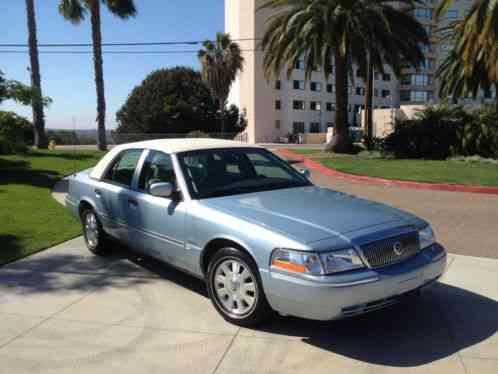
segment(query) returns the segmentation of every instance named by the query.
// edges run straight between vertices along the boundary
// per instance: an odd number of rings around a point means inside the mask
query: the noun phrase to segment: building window
[[[385,81],[391,81],[391,74],[387,73],[384,73],[382,78],[384,82]]]
[[[420,43],[419,46],[420,50],[424,53],[432,53],[433,51],[432,46],[429,44],[424,44]]]
[[[303,122],[293,122],[293,134],[301,134],[305,132],[305,123]]]
[[[428,36],[430,37],[432,36],[433,28],[433,27],[429,25],[425,25],[423,26]]]
[[[372,91],[374,91],[374,97],[378,97],[379,96],[379,92],[377,88],[376,88]]]
[[[375,72],[374,74],[374,78],[375,80],[379,80],[380,78],[380,73],[379,72]]]
[[[305,101],[299,100],[294,100],[293,103],[293,109],[296,110],[305,110]]]
[[[311,82],[310,87],[311,91],[320,92],[321,92],[322,88],[322,84],[319,82]]]
[[[305,81],[303,80],[294,80],[293,83],[293,88],[297,90],[305,90]]]
[[[275,89],[277,90],[281,90],[281,82],[280,80],[276,80],[275,83]]]
[[[356,76],[358,77],[362,77],[361,71],[362,70],[358,69],[356,71]]]
[[[458,18],[459,17],[459,13],[458,10],[448,10],[445,15],[446,18],[449,19],[453,19],[453,20]]]
[[[432,82],[432,77],[426,74],[406,74],[408,75],[404,75],[401,79],[401,83],[407,85],[419,86],[423,86],[430,85]]]
[[[318,122],[311,122],[309,132],[312,133],[320,133],[321,131],[321,124]]]
[[[354,113],[359,113],[360,111],[363,107],[363,105],[355,104],[354,107]]]
[[[279,119],[275,120],[275,128],[278,129],[280,128],[282,123],[281,123]]]
[[[280,100],[276,100],[275,103],[275,109],[277,110],[281,110],[281,102]]]
[[[351,112],[352,107],[351,104],[348,104],[348,109],[347,107],[348,112]]]
[[[326,110],[330,112],[333,111],[335,111],[335,103],[327,102],[326,105]]]
[[[432,9],[426,8],[416,8],[414,11],[414,13],[415,17],[419,18],[432,19],[433,14]]]
[[[304,70],[305,68],[305,63],[304,59],[301,59],[296,62],[295,67],[298,70]]]
[[[327,84],[327,93],[331,93],[335,92],[335,85],[333,84]]]
[[[315,111],[320,111],[321,109],[321,103],[316,101],[311,101],[310,104],[310,110]]]
[[[333,128],[334,127],[334,123],[332,122],[327,122],[326,127],[327,125],[327,130],[329,128]]]
[[[386,89],[383,89],[381,95],[382,93],[382,97],[385,98],[390,96],[390,90]]]
[[[423,63],[423,67],[427,69],[432,69],[434,65],[434,60],[432,59],[425,58]]]
[[[401,91],[400,94],[400,101],[407,101],[420,103],[424,103],[429,101],[432,100],[433,96],[431,91],[412,90],[409,90],[405,91]]]
[[[356,87],[356,95],[361,96],[363,96],[365,92],[365,89],[362,87]]]

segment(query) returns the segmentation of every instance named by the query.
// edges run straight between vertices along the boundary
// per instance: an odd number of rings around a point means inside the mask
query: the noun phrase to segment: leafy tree
[[[27,17],[29,50],[31,70],[31,85],[32,83],[31,97],[33,117],[35,146],[38,148],[47,148],[48,145],[45,130],[45,125],[42,96],[40,70],[38,57],[37,34],[35,13],[33,0],[26,0]]]
[[[498,0],[476,0],[463,20],[450,23],[448,27],[442,29],[446,42],[453,45],[453,49],[438,69],[441,79],[440,95],[445,96],[452,96],[454,100],[464,96],[471,95],[475,97],[480,89],[488,92],[493,84],[497,94],[496,107],[498,111],[498,52]],[[453,0],[443,0],[438,9],[437,16],[441,17],[453,3]]]
[[[133,0],[60,0],[59,7],[59,11],[63,16],[67,20],[74,24],[78,24],[85,19],[87,13],[89,10],[91,17],[92,36],[93,48],[95,77],[97,100],[98,143],[98,148],[104,151],[107,147],[106,143],[105,122],[105,109],[106,111],[103,72],[102,45],[101,24],[101,2],[106,5],[109,11],[123,20],[136,15],[136,9]]]
[[[221,133],[225,133],[225,108],[231,85],[235,80],[237,75],[243,68],[244,61],[238,44],[231,41],[230,35],[218,32],[214,41],[206,40],[203,44],[204,48],[197,53],[202,65],[202,77],[207,83],[211,91],[213,97],[217,99],[220,111],[221,125]]]
[[[161,69],[153,72],[147,76],[141,84],[133,89],[126,102],[117,113],[116,117],[118,123],[117,134],[186,134],[195,130],[200,130],[207,133],[216,132],[216,118],[217,106],[211,96],[207,84],[203,81],[200,73],[192,69],[184,67],[177,67],[169,69]],[[235,133],[242,131],[245,124],[236,106],[231,106],[226,112],[226,132]]]
[[[33,96],[31,87],[24,84],[18,81],[14,80],[4,79],[4,74],[0,69],[0,103],[5,100],[13,100],[20,104],[25,105],[30,105],[32,101],[32,96]],[[42,97],[42,106],[48,106],[52,102],[51,98],[47,97]]]
[[[262,46],[265,52],[264,63],[265,74],[269,78],[278,77],[283,69],[289,78],[298,59],[305,58],[305,76],[308,81],[313,71],[320,67],[327,79],[332,73],[332,60],[335,64],[336,102],[336,119],[335,123],[336,133],[328,149],[337,152],[350,152],[352,147],[348,132],[347,108],[348,104],[348,76],[352,76],[352,63],[356,63],[365,72],[367,66],[375,67],[379,71],[384,72],[384,63],[392,66],[395,72],[399,72],[404,60],[416,66],[424,59],[418,43],[427,43],[428,39],[425,30],[408,12],[415,2],[410,0],[399,1],[405,10],[394,8],[392,2],[387,0],[360,0],[356,1],[340,0],[266,0],[259,9],[270,9],[276,12],[269,18],[262,42]]]

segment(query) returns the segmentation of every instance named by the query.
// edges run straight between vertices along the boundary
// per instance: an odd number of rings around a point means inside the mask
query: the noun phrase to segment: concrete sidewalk
[[[269,324],[253,329],[238,328],[225,322],[215,311],[208,298],[202,282],[152,260],[143,259],[118,247],[112,258],[95,258],[87,251],[81,237],[12,264],[0,269],[0,373],[134,373],[378,373],[480,373],[498,373],[498,260],[451,256],[448,271],[442,280],[417,300],[357,318],[327,323],[277,317]]]

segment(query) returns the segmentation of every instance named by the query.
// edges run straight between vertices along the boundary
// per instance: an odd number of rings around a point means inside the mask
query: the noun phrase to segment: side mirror
[[[307,178],[310,178],[311,177],[311,173],[309,169],[306,168],[304,169],[299,170],[300,173]]]
[[[153,183],[149,188],[149,193],[154,196],[166,198],[171,198],[173,194],[174,188],[172,183],[166,182],[161,182],[159,183]]]

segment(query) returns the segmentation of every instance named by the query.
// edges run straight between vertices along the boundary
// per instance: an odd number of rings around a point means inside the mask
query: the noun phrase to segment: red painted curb
[[[328,176],[331,176],[354,182],[360,182],[373,185],[395,186],[405,188],[460,192],[475,193],[490,194],[494,194],[498,195],[498,187],[475,186],[452,184],[442,184],[406,181],[388,179],[376,177],[362,176],[354,175],[338,171],[325,166],[301,154],[296,153],[288,149],[284,148],[277,151],[282,154],[282,155],[302,161],[306,167],[319,172]]]

